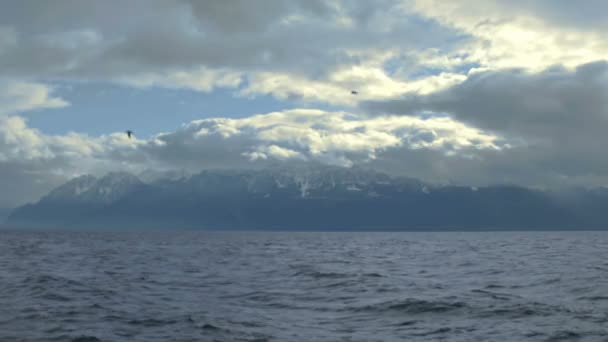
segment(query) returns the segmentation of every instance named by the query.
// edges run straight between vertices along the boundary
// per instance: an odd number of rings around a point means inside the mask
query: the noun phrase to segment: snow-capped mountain
[[[41,202],[74,201],[108,203],[115,201],[130,193],[143,184],[136,176],[125,172],[112,172],[99,179],[90,175],[80,176],[53,190],[46,196],[41,199]]]
[[[173,181],[189,177],[193,174],[185,170],[167,170],[163,171],[151,169],[147,169],[136,176],[143,182],[146,183],[153,183],[164,180],[173,180]]]
[[[432,186],[416,180],[392,177],[378,172],[357,168],[321,167],[293,167],[258,170],[207,170],[188,177],[164,177],[147,183],[128,173],[111,173],[99,179],[91,176],[78,177],[51,192],[36,203],[23,206],[15,210],[7,220],[8,227],[71,228],[129,228],[133,227],[176,228],[267,229],[396,230],[455,229],[521,229],[602,228],[607,226],[608,197],[584,193],[577,195],[575,205],[568,197],[512,186],[469,187],[449,186]]]
[[[49,201],[72,200],[80,197],[80,195],[88,191],[93,187],[97,180],[97,178],[93,176],[89,175],[84,175],[73,179],[69,181],[63,185],[51,191],[49,194],[42,198],[43,201]]]
[[[420,181],[404,178],[392,178],[385,174],[369,170],[357,168],[350,169],[337,167],[319,166],[320,167],[296,168],[276,168],[257,171],[244,170],[232,171],[228,170],[212,171],[204,171],[184,181],[194,188],[206,194],[228,192],[245,192],[252,196],[276,197],[275,196],[295,198],[334,198],[342,196],[375,197],[383,195],[387,196],[391,193],[406,191],[422,191],[427,186]]]

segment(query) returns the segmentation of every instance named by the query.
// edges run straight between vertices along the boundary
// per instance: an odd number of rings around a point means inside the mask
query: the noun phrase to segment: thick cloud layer
[[[155,86],[210,91],[217,87],[241,87],[242,96],[270,94],[282,99],[300,98],[349,106],[360,100],[391,98],[406,92],[429,93],[463,81],[471,71],[518,67],[538,71],[556,64],[571,67],[605,58],[608,53],[608,44],[604,38],[603,2],[586,0],[573,11],[571,3],[560,1],[491,1],[469,0],[448,3],[434,0],[401,1],[383,0],[365,2],[331,1],[273,0],[261,4],[249,1],[130,1],[127,6],[121,1],[59,0],[52,3],[26,0],[4,2],[0,16],[0,74],[5,78],[24,80],[92,80],[117,82],[144,87]],[[350,89],[360,89],[359,97],[348,96]],[[590,14],[583,20],[580,9]]]
[[[410,95],[398,100],[372,102],[365,105],[370,112],[408,115],[426,111],[449,114],[454,119],[506,138],[516,147],[502,156],[501,167],[512,165],[520,170],[512,180],[540,185],[559,182],[568,183],[578,180],[590,183],[608,181],[608,162],[605,157],[608,138],[608,62],[598,62],[580,66],[574,70],[555,68],[539,73],[528,73],[522,70],[508,70],[475,74],[462,83],[440,92],[425,96]],[[488,158],[485,162],[497,166],[499,161]]]
[[[234,87],[243,85],[247,94],[266,93],[324,101],[332,98],[331,93],[346,93],[354,86],[384,88],[388,81],[404,89],[409,88],[403,80],[389,80],[382,66],[383,61],[400,50],[413,51],[441,46],[445,49],[453,45],[453,40],[462,35],[421,19],[415,14],[406,13],[395,1],[379,1],[375,3],[332,1],[273,0],[260,3],[239,0],[221,1],[130,1],[128,5],[120,1],[82,1],[60,0],[49,4],[27,0],[5,3],[0,17],[0,73],[6,77],[113,81],[145,86],[181,87],[204,91],[218,87]],[[343,96],[339,103],[348,103],[352,99]],[[375,90],[373,96],[380,96],[383,92]]]
[[[436,0],[418,0],[414,1],[382,0],[363,2],[336,0],[331,1],[275,0],[259,3],[239,0],[221,1],[182,1],[135,0],[126,5],[122,1],[60,0],[51,3],[25,0],[3,2],[0,17],[0,72],[1,77],[38,79],[105,80],[143,86],[182,87],[208,92],[216,87],[242,87],[245,95],[268,94],[342,104],[352,104],[357,100],[344,95],[352,88],[361,89],[359,99],[370,100],[391,97],[406,92],[430,92],[463,81],[470,71],[518,67],[538,71],[556,64],[571,67],[605,58],[608,52],[608,44],[604,38],[606,5],[602,1],[589,0],[575,3],[560,1],[496,1],[466,0],[448,3]]]
[[[98,174],[117,169],[138,172],[148,169],[183,169],[194,171],[211,168],[253,168],[282,162],[305,161],[344,166],[370,164],[387,152],[398,151],[405,154],[420,150],[433,152],[446,158],[470,157],[484,150],[499,151],[508,147],[504,140],[448,118],[427,118],[389,116],[366,118],[349,113],[302,109],[258,115],[241,119],[210,119],[194,121],[173,132],[160,134],[148,141],[127,138],[123,133],[95,138],[74,133],[64,136],[49,136],[28,127],[25,121],[18,117],[0,118],[0,170],[3,176],[14,179],[15,170],[10,166],[19,165],[22,179],[27,173],[33,179],[40,177],[43,186],[84,173]],[[36,192],[42,185],[21,183],[22,186],[35,189],[25,189],[18,200]],[[54,175],[49,181],[47,175]]]

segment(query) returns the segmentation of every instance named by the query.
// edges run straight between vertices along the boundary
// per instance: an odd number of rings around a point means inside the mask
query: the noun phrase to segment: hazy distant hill
[[[574,192],[564,196],[512,186],[498,186],[477,188],[450,186],[432,186],[413,179],[391,177],[373,171],[332,167],[311,167],[284,169],[217,171],[204,171],[199,174],[156,178],[143,182],[136,176],[126,173],[111,173],[101,178],[85,176],[74,179],[49,193],[38,202],[17,208],[7,220],[6,226],[13,228],[174,228],[207,229],[374,230],[483,229],[542,229],[603,228],[606,221],[608,193],[602,190]]]
[[[12,209],[10,208],[1,208],[0,206],[0,224],[2,224],[12,211]]]

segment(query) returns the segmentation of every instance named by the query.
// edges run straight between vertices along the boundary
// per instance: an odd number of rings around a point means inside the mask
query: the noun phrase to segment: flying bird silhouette
[[[358,93],[359,92],[355,90],[351,90],[351,94],[353,95],[357,95]]]
[[[129,139],[130,138],[131,138],[133,134],[134,133],[130,130],[127,130],[126,133]]]

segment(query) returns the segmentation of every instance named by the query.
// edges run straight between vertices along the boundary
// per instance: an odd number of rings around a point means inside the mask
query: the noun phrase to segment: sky
[[[608,61],[608,38],[608,2],[601,0],[369,0],[277,0],[255,1],[136,0],[126,1],[60,0],[0,0],[0,189],[0,207],[12,207],[33,200],[70,178],[84,174],[100,175],[110,171],[185,170],[192,172],[212,168],[251,168],[280,163],[309,162],[347,167],[361,166],[432,182],[475,185],[510,184],[541,188],[608,185]],[[134,130],[134,139],[129,139],[123,131]]]

